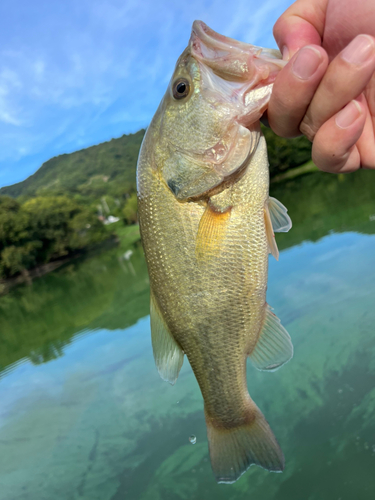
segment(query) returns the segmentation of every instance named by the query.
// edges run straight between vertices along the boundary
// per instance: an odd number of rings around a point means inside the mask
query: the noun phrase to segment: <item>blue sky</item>
[[[149,123],[165,90],[177,59],[189,40],[191,25],[195,19],[201,19],[218,32],[256,45],[276,47],[272,34],[273,24],[282,12],[291,4],[293,0],[190,0],[186,2],[169,0],[21,0],[0,0],[0,187],[23,180],[37,170],[43,162],[54,156],[75,151],[140,129]]]

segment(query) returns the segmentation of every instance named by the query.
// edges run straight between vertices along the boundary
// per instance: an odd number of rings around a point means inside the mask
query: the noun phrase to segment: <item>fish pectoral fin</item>
[[[202,216],[199,224],[196,242],[196,257],[198,261],[205,260],[220,253],[222,243],[224,239],[231,213],[231,206],[223,212],[217,212],[208,204]]]
[[[176,381],[183,363],[184,352],[174,338],[166,325],[152,291],[151,292],[150,314],[151,326],[151,332],[153,352],[156,365],[159,373],[162,379],[169,382],[173,385]]]
[[[257,342],[249,357],[255,367],[260,370],[274,371],[293,357],[293,347],[290,336],[286,330],[281,324],[279,319],[271,310],[270,306],[266,303],[265,315],[262,328]]]
[[[269,209],[268,202],[266,202],[264,209],[264,213],[265,227],[268,245],[269,253],[271,253],[275,258],[277,261],[279,258],[279,251],[276,242],[273,228]]]
[[[287,232],[291,229],[292,225],[292,221],[287,213],[287,208],[279,201],[275,198],[269,197],[268,205],[270,217],[274,233],[275,232]]]

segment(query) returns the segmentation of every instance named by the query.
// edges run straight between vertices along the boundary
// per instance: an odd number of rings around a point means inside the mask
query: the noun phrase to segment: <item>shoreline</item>
[[[29,270],[24,270],[21,274],[14,277],[9,278],[0,280],[0,296],[4,295],[9,292],[10,289],[20,284],[26,283],[30,285],[33,279],[38,278],[55,270],[60,267],[67,262],[74,259],[80,255],[74,255],[55,260]]]
[[[92,255],[99,251],[100,252],[106,249],[105,247],[109,248],[120,244],[122,242],[117,234],[110,236],[108,239],[95,246],[81,250],[66,256],[28,270],[24,270],[21,274],[5,279],[0,279],[0,297],[7,294],[11,289],[19,285],[24,284],[31,285],[33,280],[41,277],[61,267],[65,264],[81,257]]]
[[[138,224],[126,226],[115,224],[115,233],[109,238],[95,247],[84,249],[74,254],[47,263],[29,270],[25,270],[19,275],[1,280],[0,278],[0,297],[8,293],[14,287],[25,283],[31,285],[33,279],[36,279],[54,271],[68,262],[86,255],[88,257],[94,252],[103,250],[108,244],[111,246],[120,245],[130,236],[128,243],[134,243],[140,239],[139,228]],[[298,167],[289,170],[270,179],[270,184],[277,184],[287,180],[293,179],[302,175],[310,173],[319,172],[319,170],[311,160],[310,161]]]
[[[31,285],[33,280],[43,276],[54,271],[65,264],[81,257],[85,258],[89,258],[99,252],[100,253],[116,246],[121,247],[125,250],[130,245],[140,240],[139,224],[125,225],[121,222],[117,222],[113,224],[114,233],[109,238],[95,246],[80,250],[72,254],[25,271],[19,275],[5,279],[0,280],[0,297],[7,294],[13,288],[24,283]]]

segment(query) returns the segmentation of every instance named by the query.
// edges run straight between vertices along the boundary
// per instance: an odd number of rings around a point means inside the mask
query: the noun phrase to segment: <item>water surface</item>
[[[265,414],[285,453],[286,468],[283,474],[275,474],[253,467],[233,485],[216,485],[210,468],[202,400],[197,383],[186,359],[176,385],[172,387],[160,379],[153,362],[148,315],[149,285],[143,254],[139,245],[134,245],[129,259],[124,258],[123,249],[113,249],[85,260],[73,262],[28,286],[19,287],[0,299],[0,500],[86,499],[91,500],[161,500],[198,499],[239,500],[251,498],[269,500],[369,500],[375,498],[375,306],[375,175],[369,171],[350,176],[313,174],[273,187],[273,192],[289,209],[294,225],[290,233],[277,236],[281,251],[279,263],[271,257],[267,299],[291,335],[295,349],[294,359],[275,373],[258,372],[248,363],[248,384],[251,395]],[[188,440],[192,434],[198,439],[193,446]]]

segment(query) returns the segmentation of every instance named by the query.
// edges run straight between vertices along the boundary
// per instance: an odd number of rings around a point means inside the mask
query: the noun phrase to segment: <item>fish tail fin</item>
[[[251,465],[255,464],[269,471],[282,472],[284,468],[285,462],[283,453],[270,427],[262,413],[252,400],[250,400],[245,416],[240,424],[235,424],[231,426],[220,424],[206,414],[207,431],[212,469],[218,483],[234,483]]]

